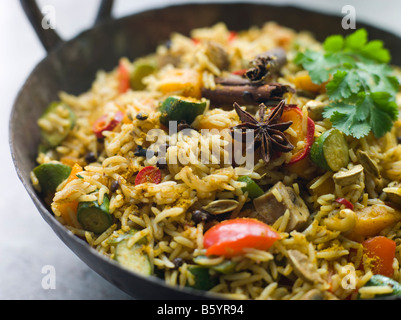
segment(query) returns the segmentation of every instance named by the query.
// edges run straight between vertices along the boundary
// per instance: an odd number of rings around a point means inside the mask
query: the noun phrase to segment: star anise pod
[[[254,140],[252,144],[247,147],[247,152],[253,152],[259,148],[260,155],[267,165],[275,152],[288,152],[292,151],[294,147],[287,138],[284,133],[291,125],[293,121],[283,122],[279,122],[285,106],[285,101],[281,100],[277,106],[272,109],[268,115],[266,115],[266,110],[267,108],[263,103],[259,105],[258,119],[241,108],[238,103],[234,103],[235,110],[241,120],[241,124],[238,125],[231,128],[233,130],[241,130],[241,134],[247,134],[251,129],[253,132]]]

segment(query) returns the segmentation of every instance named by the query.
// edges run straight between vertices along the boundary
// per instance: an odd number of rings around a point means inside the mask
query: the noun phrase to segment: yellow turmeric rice
[[[385,49],[368,43],[362,30],[349,37],[333,36],[322,45],[308,32],[297,32],[270,21],[263,26],[232,32],[222,23],[192,31],[189,35],[174,34],[148,56],[131,59],[123,57],[113,71],[99,71],[90,89],[77,96],[61,91],[58,101],[49,106],[38,121],[42,139],[37,158],[38,165],[31,173],[32,182],[58,220],[77,236],[83,238],[100,253],[119,262],[123,267],[150,277],[159,277],[171,286],[190,287],[233,299],[287,300],[306,299],[361,299],[401,294],[397,286],[401,279],[401,147],[398,143],[401,126],[396,109],[401,106],[397,68],[389,65]],[[366,78],[376,79],[378,89],[361,77],[351,84],[363,69]],[[355,49],[352,43],[359,35],[365,47]],[[386,84],[380,86],[379,71],[387,76]],[[339,60],[347,56],[348,69],[341,67]],[[329,71],[319,68],[319,59],[324,59]],[[386,119],[386,128],[379,127],[380,115]],[[397,88],[388,94],[385,85]],[[373,55],[373,51],[383,53],[383,58]]]

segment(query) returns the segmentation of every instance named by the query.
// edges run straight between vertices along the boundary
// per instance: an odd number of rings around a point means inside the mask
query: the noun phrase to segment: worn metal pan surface
[[[22,5],[45,48],[48,52],[47,56],[39,63],[29,76],[17,96],[12,110],[9,124],[11,153],[18,175],[41,215],[63,242],[92,269],[119,288],[136,298],[143,299],[196,299],[215,298],[202,292],[185,288],[179,289],[165,285],[162,280],[152,277],[143,277],[121,268],[118,264],[99,254],[84,241],[73,235],[56,220],[35,191],[30,182],[30,171],[36,166],[35,161],[39,139],[39,132],[36,122],[46,106],[52,101],[58,98],[58,91],[65,91],[74,94],[79,94],[89,89],[98,70],[111,70],[117,65],[120,57],[125,56],[131,59],[154,51],[158,45],[166,41],[172,32],[188,33],[193,28],[209,26],[223,20],[231,30],[246,29],[254,25],[260,26],[267,21],[276,21],[295,30],[308,30],[314,33],[319,40],[323,40],[327,35],[350,32],[341,28],[341,18],[293,7],[274,6],[257,3],[245,3],[186,4],[153,9],[119,19],[112,19],[110,15],[113,0],[102,1],[96,25],[91,29],[68,41],[62,41],[54,30],[41,28],[42,15],[33,0],[21,0]],[[357,27],[367,27],[371,38],[382,39],[393,55],[393,63],[401,66],[401,39],[390,33],[358,23]]]

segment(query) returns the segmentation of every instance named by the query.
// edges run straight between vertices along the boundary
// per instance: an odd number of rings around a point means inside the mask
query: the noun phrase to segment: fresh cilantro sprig
[[[308,49],[303,52],[299,52],[294,62],[301,65],[309,72],[312,82],[319,84],[326,83],[326,91],[331,103],[325,109],[323,116],[331,121],[333,125],[347,135],[351,135],[358,139],[372,132],[377,138],[382,136],[392,128],[393,122],[398,118],[398,110],[395,100],[395,95],[400,88],[400,84],[392,69],[388,64],[392,58],[389,51],[383,47],[383,42],[379,40],[368,41],[368,35],[366,29],[360,29],[345,37],[338,35],[330,36],[324,40],[322,51],[313,51]]]

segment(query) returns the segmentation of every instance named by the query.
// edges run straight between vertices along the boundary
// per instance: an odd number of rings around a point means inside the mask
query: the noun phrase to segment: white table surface
[[[0,176],[3,181],[0,185],[0,300],[22,300],[71,299],[75,300],[94,299],[131,299],[128,295],[116,288],[98,275],[87,266],[56,236],[37,211],[17,176],[11,159],[8,141],[8,124],[10,111],[16,94],[33,68],[46,54],[22,11],[19,0],[0,0],[0,91],[2,116],[0,120]],[[357,22],[366,22],[401,35],[401,0],[340,0],[336,1],[322,0],[279,1],[263,1],[278,4],[293,4],[340,15],[343,5],[352,5],[356,8]],[[99,0],[38,0],[39,6],[54,5],[56,12],[57,32],[65,39],[70,39],[83,30],[90,28],[99,4]],[[174,3],[182,3],[191,1],[135,0],[121,0],[116,2],[112,15],[119,17],[152,7]],[[48,265],[53,266],[56,273],[56,289],[43,289],[42,284],[43,274],[42,268]]]

